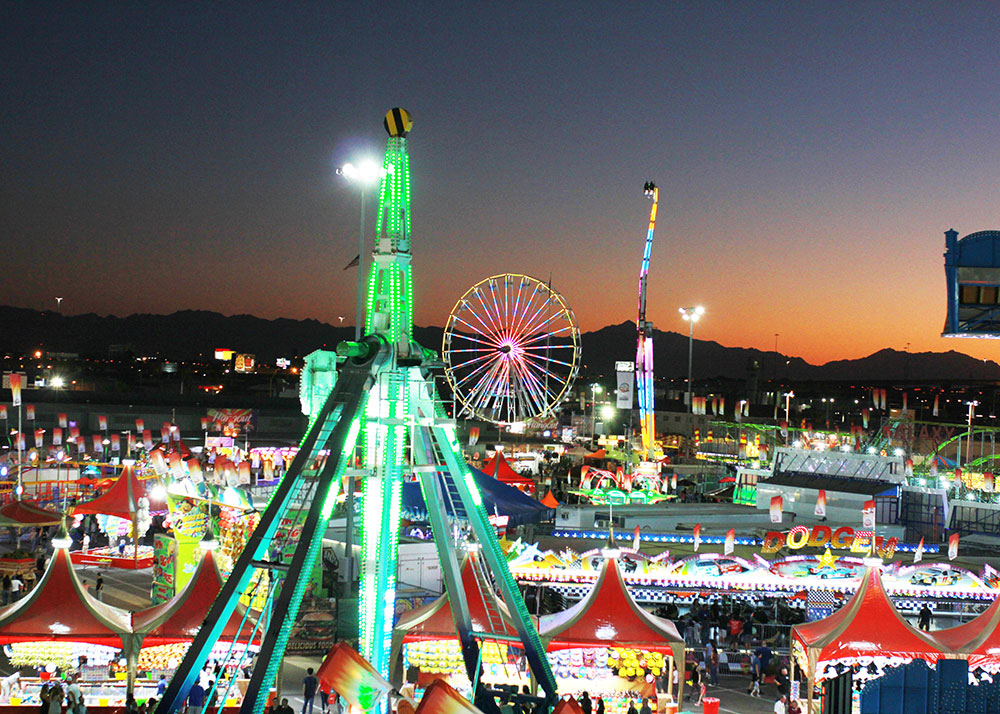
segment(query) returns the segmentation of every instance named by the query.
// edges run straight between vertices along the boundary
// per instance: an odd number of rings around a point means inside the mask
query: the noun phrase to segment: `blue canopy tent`
[[[484,507],[489,515],[509,516],[508,526],[516,526],[531,523],[536,523],[553,518],[555,511],[517,489],[507,485],[477,469],[470,468],[483,499]],[[402,508],[404,517],[414,520],[425,520],[427,515],[420,484],[416,482],[407,482],[402,484]],[[452,516],[451,503],[446,500],[446,511]],[[445,491],[443,482],[441,492]]]

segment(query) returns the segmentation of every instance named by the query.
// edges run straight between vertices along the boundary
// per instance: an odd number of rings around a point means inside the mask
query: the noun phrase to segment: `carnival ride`
[[[444,331],[442,351],[448,383],[461,408],[460,413],[496,423],[509,424],[552,413],[565,396],[579,369],[580,331],[574,314],[562,296],[548,285],[524,274],[501,274],[482,280],[467,291],[458,301],[450,314]]]
[[[309,426],[298,451],[276,489],[213,606],[159,704],[157,714],[171,714],[182,706],[242,596],[261,597],[268,624],[241,706],[242,714],[261,714],[281,662],[322,538],[345,475],[362,479],[362,560],[359,600],[360,652],[384,676],[388,675],[395,600],[402,477],[413,475],[421,484],[470,682],[477,682],[472,699],[487,714],[498,713],[494,692],[481,685],[481,652],[485,642],[510,640],[502,622],[489,622],[487,631],[474,630],[461,582],[459,558],[475,538],[484,564],[474,572],[481,594],[497,588],[508,606],[524,656],[549,705],[557,699],[556,686],[545,652],[484,509],[482,499],[458,444],[454,419],[448,418],[429,371],[433,354],[414,342],[410,221],[410,174],[406,137],[413,123],[407,111],[397,108],[389,111],[383,124],[389,136],[384,159],[373,261],[367,284],[366,338],[337,345],[337,355],[343,360],[325,398],[313,383]],[[532,345],[540,342],[538,327],[525,334]],[[255,579],[248,593],[256,569],[266,569],[272,577]],[[454,519],[449,522],[444,505],[450,503]],[[534,391],[529,403],[539,405],[539,392]]]
[[[658,189],[653,182],[647,182],[644,186],[645,195],[652,198],[652,204],[639,278],[638,317],[637,321],[638,339],[636,359],[636,367],[638,387],[638,396],[641,425],[642,458],[646,461],[654,461],[655,430],[653,347],[653,324],[646,319],[647,282],[658,203]]]

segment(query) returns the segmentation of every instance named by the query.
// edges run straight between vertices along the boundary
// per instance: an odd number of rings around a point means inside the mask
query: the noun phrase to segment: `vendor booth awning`
[[[929,635],[913,627],[900,615],[884,591],[879,568],[868,568],[856,593],[841,609],[825,619],[793,626],[792,635],[807,650],[810,673],[814,675],[819,662],[877,656],[908,659],[923,659],[933,663],[946,654],[946,648]]]
[[[402,642],[425,640],[453,639],[458,637],[449,599],[446,593],[431,602],[407,612],[402,613],[394,630],[402,635]],[[465,555],[461,570],[463,587],[474,631],[487,632],[491,631],[490,619],[486,610],[487,606],[499,613],[504,623],[505,635],[516,637],[517,633],[506,604],[490,590],[481,594],[473,569],[475,554]],[[484,603],[484,597],[488,599],[488,603]]]
[[[62,521],[62,516],[58,513],[38,506],[29,501],[13,501],[0,506],[0,527],[10,527],[21,528],[25,527],[59,525]]]
[[[130,466],[126,466],[119,477],[112,485],[108,491],[97,498],[77,505],[70,509],[70,514],[102,514],[115,516],[128,520],[133,519],[138,509],[138,499],[147,495],[145,487],[136,475],[134,469]],[[157,504],[150,503],[151,510],[157,510]],[[161,509],[165,509],[166,505],[160,504]]]
[[[100,602],[88,594],[74,571],[66,547],[58,547],[39,583],[19,601],[0,610],[0,643],[60,640],[121,647],[130,636],[130,613]]]
[[[541,617],[539,635],[548,643],[547,650],[588,647],[626,647],[650,650],[665,650],[679,652],[679,661],[683,661],[683,639],[672,622],[649,613],[639,606],[629,592],[615,558],[607,557],[603,562],[595,586],[587,596],[565,611]]]
[[[133,631],[143,637],[143,647],[191,641],[197,633],[220,591],[223,580],[212,551],[206,549],[197,569],[187,584],[176,596],[165,602],[136,613],[133,617]],[[243,642],[247,642],[254,630],[255,619],[248,615],[244,623],[242,618],[247,608],[241,603],[238,603],[219,639],[231,641],[237,638]]]
[[[933,638],[945,648],[968,656],[970,670],[981,666],[996,672],[1000,667],[1000,596],[993,601],[989,608],[974,619],[964,624],[931,633]]]
[[[554,510],[541,502],[537,501],[516,488],[505,484],[476,469],[471,469],[474,480],[480,491],[485,509],[488,515],[508,516],[508,526],[516,526],[531,523],[537,523],[554,517]],[[419,518],[426,518],[426,508],[420,484],[415,481],[402,484],[402,505],[404,513]],[[445,504],[448,515],[453,515],[450,501],[446,499]]]
[[[484,473],[506,484],[519,488],[525,488],[529,490],[534,490],[534,484],[533,480],[514,471],[504,457],[502,452],[497,451],[493,457],[484,463],[482,470]]]

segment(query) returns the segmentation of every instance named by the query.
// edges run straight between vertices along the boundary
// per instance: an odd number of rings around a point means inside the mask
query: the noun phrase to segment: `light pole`
[[[687,395],[689,419],[689,430],[687,448],[687,454],[690,455],[690,446],[693,433],[693,400],[692,377],[693,355],[693,330],[694,324],[698,321],[705,310],[702,306],[697,306],[693,307],[680,307],[679,311],[683,319],[688,322],[689,326],[688,374],[688,386]]]
[[[366,276],[364,271],[365,261],[365,220],[366,188],[382,178],[385,174],[385,170],[380,167],[372,160],[365,160],[358,166],[348,163],[336,170],[337,175],[341,175],[360,186],[361,208],[360,223],[356,314],[355,340],[358,341],[362,338],[363,297]]]
[[[606,436],[610,435],[610,431],[608,424],[614,417],[617,409],[609,404],[602,405],[602,412],[603,426],[602,435]]]
[[[793,391],[785,392],[785,413],[786,435],[786,446],[790,438],[790,399],[795,396]]]
[[[591,384],[592,394],[591,441],[592,446],[596,440],[596,396],[602,392],[602,388],[600,384],[595,383]]]

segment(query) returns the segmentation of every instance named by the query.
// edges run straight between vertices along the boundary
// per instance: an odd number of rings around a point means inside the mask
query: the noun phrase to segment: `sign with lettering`
[[[826,546],[837,549],[846,549],[856,553],[867,553],[871,547],[874,538],[874,550],[880,557],[887,559],[892,557],[899,542],[896,537],[885,539],[881,536],[875,536],[872,530],[856,530],[847,526],[834,529],[830,526],[818,525],[810,529],[803,525],[798,525],[785,532],[774,531],[766,533],[760,552],[767,554],[776,552],[786,545],[793,550],[799,550],[805,547],[814,547],[818,548]]]

